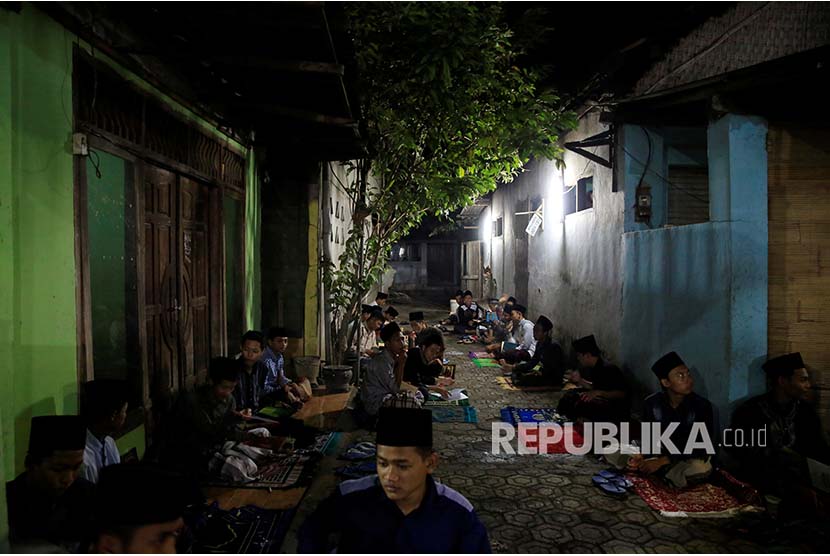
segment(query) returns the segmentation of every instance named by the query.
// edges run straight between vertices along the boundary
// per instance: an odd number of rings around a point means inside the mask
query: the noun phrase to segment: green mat
[[[481,368],[486,367],[500,367],[499,363],[493,359],[472,359],[472,361],[476,366]]]
[[[453,422],[464,423],[478,423],[476,407],[461,407],[463,406],[449,407],[444,407],[431,407],[433,422],[440,423],[449,423]]]

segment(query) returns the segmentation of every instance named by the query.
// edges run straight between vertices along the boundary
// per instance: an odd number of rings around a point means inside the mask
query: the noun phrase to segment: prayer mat
[[[442,399],[435,400],[429,399],[431,400],[426,400],[422,403],[422,407],[432,408],[433,407],[448,407],[457,406],[466,407],[470,405],[469,399],[457,400],[440,400]]]
[[[472,359],[472,361],[477,367],[481,368],[488,367],[486,368],[493,367],[500,368],[499,363],[493,359]]]
[[[335,432],[318,434],[314,439],[310,445],[300,450],[300,452],[317,453],[324,455],[332,453],[336,447],[337,443],[339,439],[340,433]]]
[[[209,506],[205,506],[186,518],[192,532],[192,542],[187,552],[197,554],[201,553],[250,554],[279,553],[296,510],[268,510],[250,505],[244,506],[227,511],[221,509],[215,503]]]
[[[430,408],[432,415],[432,419],[434,423],[478,423],[477,411],[474,407],[452,406],[439,406]]]
[[[577,447],[584,445],[584,438],[578,428],[568,422],[552,408],[518,408],[509,406],[500,410],[502,421],[516,426],[520,423],[555,424],[562,427],[563,433],[558,442],[546,444],[546,454],[561,454],[568,453],[568,446]],[[538,447],[538,432],[531,430],[528,439],[527,446],[532,449]]]
[[[667,517],[685,517],[728,518],[744,512],[758,512],[763,510],[760,494],[752,486],[738,480],[723,470],[715,470],[707,482],[682,489],[675,488],[659,477],[628,474],[627,478],[634,484],[632,490],[644,500],[648,506]]]
[[[298,410],[286,404],[280,404],[278,405],[264,407],[255,414],[257,416],[278,420],[279,418],[293,415]]]
[[[260,464],[254,480],[247,482],[238,482],[224,481],[216,477],[209,479],[205,486],[211,486],[252,489],[287,489],[306,485],[310,482],[320,456],[318,453],[299,450],[288,454],[280,454],[269,460]]]
[[[493,359],[493,355],[485,351],[483,352],[477,352],[469,351],[468,356],[472,359]]]
[[[503,390],[532,392],[551,391],[558,391],[562,389],[553,385],[525,386],[515,386],[509,376],[496,376],[496,381]]]

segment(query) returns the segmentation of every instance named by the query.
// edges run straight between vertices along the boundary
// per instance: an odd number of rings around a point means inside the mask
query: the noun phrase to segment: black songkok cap
[[[662,357],[652,365],[652,370],[658,378],[663,379],[667,378],[669,373],[674,369],[685,364],[684,362],[676,352],[669,352]]]
[[[370,315],[367,320],[370,319],[378,319],[385,320],[385,318],[383,312],[381,308],[377,306],[373,306],[373,310],[371,311]]]
[[[181,517],[190,500],[186,486],[187,482],[183,477],[160,469],[139,464],[116,464],[105,467],[101,470],[96,495],[95,516],[100,528],[139,526],[171,522]]]
[[[388,342],[392,338],[397,334],[400,334],[401,332],[400,326],[395,322],[391,322],[383,327],[381,330],[380,335],[384,343]]]
[[[526,315],[527,311],[526,307],[517,303],[512,305],[512,311],[518,311],[522,313],[524,315]]]
[[[28,455],[35,457],[46,457],[59,450],[73,451],[84,450],[86,443],[86,426],[83,419],[79,416],[38,416],[31,419]]]
[[[545,332],[552,330],[554,324],[545,316],[539,316],[536,322]]]
[[[413,312],[409,313],[409,321],[423,321],[424,319],[424,313],[420,311],[418,312]]]
[[[391,306],[386,309],[385,313],[391,317],[396,317],[400,314],[399,313],[394,307]]]
[[[593,335],[589,335],[576,340],[572,344],[574,350],[578,353],[585,353],[598,354],[600,350]]]
[[[371,314],[376,306],[366,304],[362,304],[361,309],[361,313],[366,314]]]
[[[800,352],[795,352],[770,359],[762,365],[763,370],[770,376],[786,376],[791,375],[795,370],[805,368],[805,365],[801,356]]]
[[[460,290],[457,290],[455,294],[456,297],[461,296],[463,297],[464,295],[464,291]]]
[[[382,292],[378,292],[375,299],[378,300],[376,299],[384,300],[388,298],[388,294]]]
[[[432,447],[433,443],[432,432],[432,412],[426,409],[406,408],[390,408],[382,407],[379,412],[377,427],[376,443],[379,445],[399,447]]]
[[[29,435],[29,455],[36,457],[46,457],[58,450],[83,450],[86,446],[86,426],[83,419],[76,415],[45,415],[40,417],[32,417],[32,423]]]
[[[463,296],[465,297],[468,296],[473,297],[473,295],[471,291],[469,290],[467,290],[463,292]]]

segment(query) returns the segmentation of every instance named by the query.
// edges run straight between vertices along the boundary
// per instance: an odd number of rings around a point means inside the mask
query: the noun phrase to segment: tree
[[[516,65],[521,50],[514,47],[499,4],[429,2],[425,3],[347,3],[348,26],[355,50],[361,133],[368,147],[365,159],[347,162],[347,179],[339,184],[349,195],[355,217],[337,267],[326,261],[326,280],[335,323],[335,355],[341,358],[352,341],[362,300],[387,267],[391,246],[418,224],[425,214],[446,215],[496,188],[499,182],[510,182],[533,156],[561,160],[559,133],[575,126],[575,117],[563,109],[559,97],[552,91],[538,89],[539,73]]]

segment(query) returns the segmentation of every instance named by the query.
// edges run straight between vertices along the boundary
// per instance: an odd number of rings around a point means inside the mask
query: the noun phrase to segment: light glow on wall
[[[487,207],[482,213],[480,220],[480,230],[481,240],[486,242],[489,244],[492,238],[493,230],[493,226],[491,208]]]
[[[545,213],[551,224],[564,222],[564,169],[558,169],[554,166],[550,170],[549,182],[550,184],[545,203],[546,208]]]

